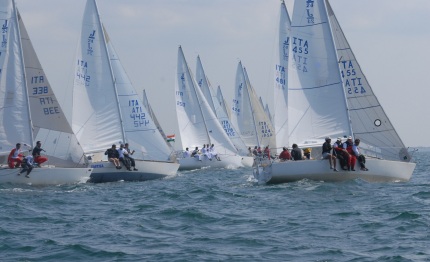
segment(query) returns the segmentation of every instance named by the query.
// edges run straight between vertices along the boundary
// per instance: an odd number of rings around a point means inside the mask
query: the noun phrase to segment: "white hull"
[[[309,160],[297,161],[275,162],[271,164],[266,164],[262,163],[259,168],[259,172],[254,168],[254,177],[261,183],[277,183],[292,182],[304,179],[308,179],[318,181],[324,181],[331,182],[351,180],[359,178],[369,182],[393,182],[408,181],[411,177],[416,165],[415,163],[402,162],[377,159],[366,159],[366,167],[370,170],[366,171],[361,171],[358,163],[356,164],[355,171],[345,171],[338,168],[339,172],[334,172],[329,166],[328,160]]]
[[[116,169],[113,163],[106,161],[94,162],[90,165],[93,169],[89,182],[98,183],[104,182],[127,181],[142,181],[158,179],[163,178],[169,176],[175,175],[179,167],[179,163],[138,160],[135,159],[136,169],[137,167],[138,171],[128,171],[124,166],[120,169]]]
[[[26,172],[18,176],[17,174],[21,169],[19,168],[11,169],[5,166],[0,168],[0,184],[6,183],[21,184],[44,185],[48,185],[69,184],[86,182],[90,177],[92,170],[91,168],[60,168],[56,167],[44,166],[41,168],[34,168],[29,175],[29,178],[25,177]]]
[[[252,167],[254,162],[254,157],[250,156],[242,156],[242,165],[245,167]]]
[[[234,168],[243,167],[242,160],[243,156],[233,155],[235,156],[227,155],[220,155],[221,162],[213,158],[210,160],[206,157],[202,156],[200,161],[196,158],[192,157],[179,159],[179,163],[180,165],[179,170],[191,170],[205,168]]]

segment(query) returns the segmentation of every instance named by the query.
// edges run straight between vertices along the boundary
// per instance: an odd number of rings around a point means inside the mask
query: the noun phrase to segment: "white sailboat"
[[[232,112],[232,121],[234,126],[238,128],[240,135],[246,146],[253,148],[256,146],[264,147],[268,145],[271,150],[275,147],[274,138],[274,132],[271,122],[263,108],[255,91],[251,85],[245,68],[243,67],[241,62],[239,62],[236,75],[235,98],[233,99]]]
[[[179,165],[171,160],[171,151],[144,106],[140,98],[131,83],[114,49],[111,41],[103,25],[102,25],[95,0],[88,0],[84,12],[81,35],[77,49],[73,91],[73,111],[72,120],[73,128],[86,154],[91,154],[93,171],[90,182],[108,182],[121,180],[130,181],[141,181],[159,178],[176,174]],[[134,155],[137,171],[117,170],[113,164],[108,162],[104,152],[114,144],[125,143],[129,143],[131,149],[137,151]]]
[[[215,158],[210,158],[205,156],[201,156],[201,161],[195,157],[187,157],[179,159],[180,169],[185,170],[196,169],[206,167],[231,167],[233,168],[242,166],[242,158],[224,131],[217,117],[195,81],[187,63],[181,47],[178,50],[177,79],[175,86],[176,110],[178,119],[179,131],[183,148],[188,147],[191,151],[198,146],[200,150],[205,144],[215,145],[216,151],[221,160],[220,162]]]
[[[221,88],[218,86],[216,95],[205,73],[200,57],[198,55],[197,59],[196,70],[196,77],[197,83],[209,104],[219,121],[225,132],[239,153],[242,157],[242,161],[243,165],[247,167],[251,167],[253,163],[253,157],[248,155],[248,150],[246,146],[240,136],[231,122],[230,118],[228,116],[225,104],[225,101],[222,94]]]
[[[318,157],[314,160],[264,163],[254,170],[254,174],[260,182],[277,183],[295,181],[306,178],[314,180],[331,181],[341,181],[359,178],[372,182],[409,181],[416,164],[411,162],[411,158],[406,148],[387,117],[364,76],[327,0],[315,1],[296,1],[294,7],[290,39],[288,73],[288,110],[289,142],[295,143],[321,150],[321,142],[326,137],[337,137],[352,136],[361,140],[361,152],[367,156],[366,163],[367,171],[346,171],[334,172],[330,168],[327,160],[322,160]],[[286,22],[281,20],[281,27]]]
[[[22,183],[38,185],[85,182],[90,176],[92,169],[87,167],[82,149],[78,143],[68,122],[58,102],[38,59],[20,15],[13,0],[0,0],[0,23],[2,27],[2,40],[0,50],[0,99],[1,103],[0,110],[0,117],[2,121],[0,128],[0,158],[4,164],[0,166],[0,183]],[[18,176],[19,169],[10,169],[5,162],[10,150],[14,148],[16,143],[28,145],[27,150],[37,141],[41,141],[46,154],[49,160],[42,168],[34,168],[27,179],[24,174]],[[25,155],[32,153],[27,151]]]

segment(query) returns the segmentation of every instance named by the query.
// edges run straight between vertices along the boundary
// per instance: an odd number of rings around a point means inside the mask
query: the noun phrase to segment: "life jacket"
[[[322,147],[322,151],[323,155],[325,153],[330,153],[330,152],[332,148],[331,144],[327,142],[325,142]]]

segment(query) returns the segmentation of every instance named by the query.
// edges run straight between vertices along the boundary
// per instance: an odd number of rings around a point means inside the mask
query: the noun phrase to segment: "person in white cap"
[[[339,171],[336,169],[336,156],[335,156],[332,154],[331,153],[332,150],[331,139],[330,137],[326,137],[325,140],[325,142],[322,147],[322,158],[325,159],[329,159],[330,167],[331,170],[332,168],[335,172]]]

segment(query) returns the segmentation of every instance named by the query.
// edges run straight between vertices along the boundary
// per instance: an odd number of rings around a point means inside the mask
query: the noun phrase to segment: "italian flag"
[[[175,135],[167,135],[167,142],[175,142]]]

